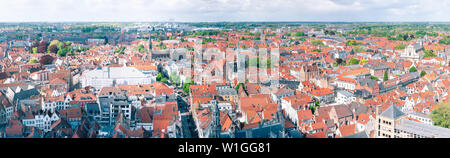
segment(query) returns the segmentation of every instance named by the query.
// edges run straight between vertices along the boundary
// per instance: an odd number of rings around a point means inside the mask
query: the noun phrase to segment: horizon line
[[[190,22],[186,21],[96,21],[92,20],[94,21],[0,21],[0,23],[450,23],[450,21],[330,21],[325,20],[313,21],[198,21],[194,22],[194,21]]]

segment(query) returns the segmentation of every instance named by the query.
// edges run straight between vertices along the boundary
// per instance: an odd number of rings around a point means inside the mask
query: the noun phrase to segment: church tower
[[[210,136],[210,138],[220,138],[221,129],[220,118],[220,112],[218,108],[218,105],[216,100],[212,100],[211,102],[213,110],[212,122],[211,126],[212,125]]]
[[[284,132],[285,134],[285,120],[283,115],[281,103],[279,103],[278,105],[277,114],[276,112],[277,117],[277,121],[280,123],[282,128],[280,136],[282,137],[280,138],[284,138],[285,137]]]
[[[151,52],[152,48],[152,38],[150,34],[148,41],[149,52]]]

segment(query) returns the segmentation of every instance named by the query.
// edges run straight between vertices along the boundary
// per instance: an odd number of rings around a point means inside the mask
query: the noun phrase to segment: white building
[[[233,107],[233,105],[229,102],[219,102],[218,105],[218,107],[221,112],[226,111],[232,111]]]
[[[14,112],[14,106],[10,105],[12,106],[4,106],[6,114],[6,118],[7,120],[11,120],[11,117]]]
[[[433,121],[431,119],[429,114],[427,114],[419,112],[412,112],[414,113],[410,113],[409,112],[408,117],[419,121],[422,123],[430,125],[433,125]]]
[[[356,101],[356,97],[354,97],[353,93],[350,92],[345,90],[341,90],[337,91],[337,94],[335,99],[336,103],[341,104],[349,104],[354,101]]]
[[[62,95],[55,97],[42,97],[41,106],[42,104],[41,108],[43,111],[47,111],[54,112],[60,110],[68,109],[70,101],[72,101],[72,97],[71,99],[70,95],[66,94],[67,95]]]
[[[338,88],[342,88],[347,90],[351,90],[351,91],[355,90],[356,86],[356,82],[355,78],[357,78],[353,75],[351,75],[341,78],[337,78],[335,81],[335,83]]]
[[[56,113],[44,112],[45,113],[35,115],[34,122],[35,123],[34,126],[41,130],[45,131],[43,132],[48,132],[52,130],[51,127],[52,123],[58,120],[59,120],[59,118]]]
[[[103,87],[108,87],[118,85],[133,85],[148,84],[152,83],[152,79],[148,77],[137,69],[133,67],[104,67],[93,70],[89,71],[85,71],[81,77],[81,81],[82,87],[91,86],[97,89],[101,89]]]
[[[418,60],[420,57],[419,53],[423,48],[421,39],[420,41],[419,39],[418,43],[414,44],[415,45],[410,44],[407,46],[403,52],[401,52],[400,57],[402,58],[414,60]]]

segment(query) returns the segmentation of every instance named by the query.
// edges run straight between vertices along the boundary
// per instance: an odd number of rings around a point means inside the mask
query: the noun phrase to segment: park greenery
[[[441,44],[450,45],[450,35],[445,35],[447,36],[443,36],[442,39],[439,40],[439,44]]]
[[[324,45],[324,43],[320,40],[312,40],[311,43],[312,44],[315,46],[320,45]]]
[[[51,57],[53,56],[47,54],[47,55],[42,56],[39,61],[40,64],[43,65],[48,65],[53,63],[54,59],[54,57]]]
[[[321,49],[313,49],[312,52],[321,52]]]
[[[144,46],[143,44],[138,44],[136,48],[134,49],[137,51],[141,53],[143,53],[147,52],[147,51]]]
[[[424,58],[429,57],[436,57],[436,56],[433,52],[433,50],[425,49],[424,52]]]
[[[380,80],[376,77],[372,75],[371,74],[371,79],[377,81],[378,81]]]
[[[298,37],[303,36],[307,36],[304,32],[300,31],[298,32],[293,32],[287,35],[293,36],[297,36]]]
[[[347,65],[353,65],[358,64],[361,62],[359,60],[355,58],[352,58],[348,60]]]
[[[31,59],[28,63],[29,64],[38,63],[40,62],[36,59],[35,58]]]
[[[217,35],[221,32],[217,30],[204,30],[202,31],[196,32],[195,35],[204,36],[208,36]]]
[[[365,47],[358,45],[357,46],[353,46],[353,51],[355,52],[359,52],[357,53],[362,52],[363,52],[367,50]]]
[[[124,54],[124,52],[126,48],[125,46],[121,46],[120,48],[119,46],[119,49],[114,50],[115,55],[116,53],[120,54]]]
[[[406,44],[402,43],[401,43],[397,45],[396,44],[395,49],[405,49],[406,48]]]
[[[174,71],[173,71],[170,76],[169,79],[170,83],[171,83],[177,86],[180,84],[181,80],[179,75]]]
[[[194,81],[189,78],[187,78],[185,82],[186,83],[184,83],[182,88],[184,92],[188,94],[189,93],[189,89],[190,85],[194,85]]]
[[[440,103],[436,106],[438,106],[438,108],[433,110],[431,113],[431,118],[434,123],[434,125],[446,128],[450,128],[450,103],[448,102],[444,103]]]
[[[48,48],[48,53],[53,53],[58,55],[59,56],[65,56],[69,53],[71,53],[73,52],[72,45],[69,41],[63,42],[56,40],[54,40],[50,42]]]
[[[357,42],[354,40],[348,40],[347,42],[346,40],[346,45],[350,46],[355,45],[356,46],[357,45],[361,45],[362,43],[361,42]]]

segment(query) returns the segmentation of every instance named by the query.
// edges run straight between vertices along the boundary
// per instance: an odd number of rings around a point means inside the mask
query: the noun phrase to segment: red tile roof
[[[350,124],[352,125],[343,125],[339,127],[339,131],[340,131],[342,137],[348,136],[354,134],[356,132],[356,128],[355,124]]]

